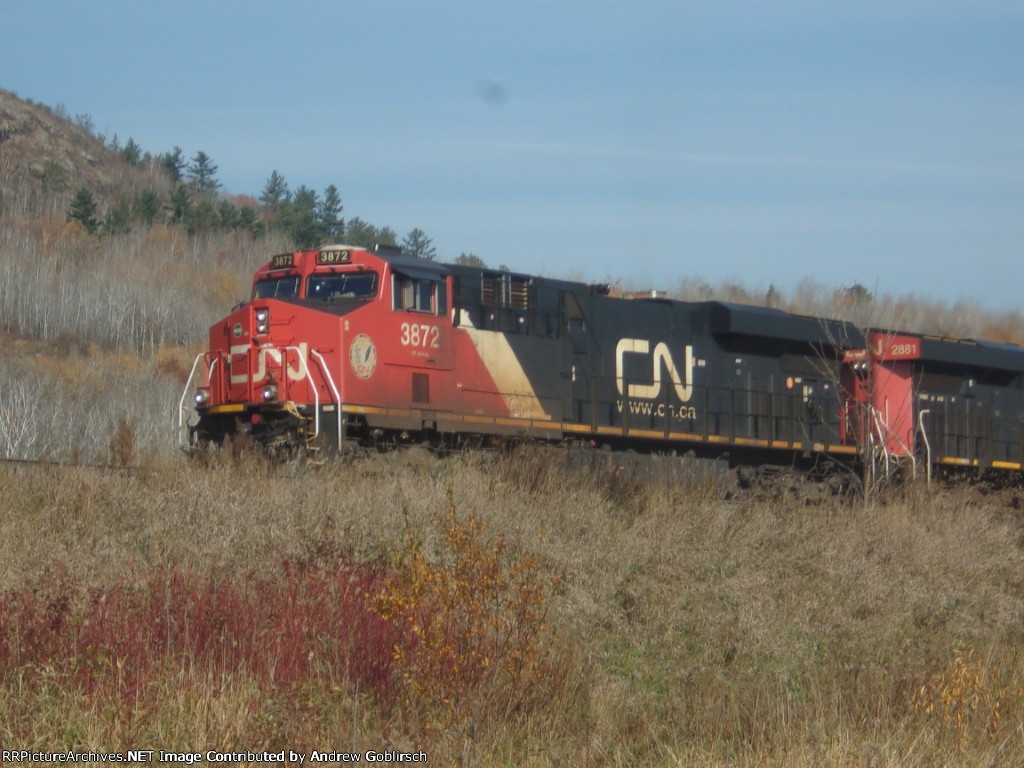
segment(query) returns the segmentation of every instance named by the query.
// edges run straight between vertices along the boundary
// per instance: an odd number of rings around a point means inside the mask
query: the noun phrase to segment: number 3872
[[[440,348],[440,327],[425,324],[407,323],[402,323],[401,328],[400,343],[404,346],[431,348]]]

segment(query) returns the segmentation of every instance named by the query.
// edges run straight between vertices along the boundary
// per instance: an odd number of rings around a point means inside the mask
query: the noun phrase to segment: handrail
[[[300,373],[304,373],[307,380],[313,393],[314,401],[314,433],[312,437],[307,437],[307,443],[319,435],[319,393],[315,383],[312,378],[308,365],[298,346],[287,346],[282,348],[285,352],[294,350],[302,366]],[[281,365],[283,374],[287,371],[287,360],[286,355],[283,355]]]
[[[932,457],[930,444],[924,424],[924,416],[930,413],[930,409],[921,409],[918,415],[918,425],[919,431],[923,439],[926,451],[926,471],[927,483],[930,485],[932,478]]]
[[[320,352],[314,349],[310,349],[309,353],[315,356],[320,366],[322,374],[329,385],[337,405],[337,419],[338,451],[341,453],[343,442],[342,406],[340,394],[331,375],[329,368]]]
[[[208,352],[204,352],[197,355],[185,384],[179,403],[178,416],[178,444],[184,446],[188,440],[186,431],[184,438],[182,433],[183,428],[187,427],[187,418],[184,404],[189,391],[193,388],[192,383],[196,373],[200,360],[205,358]],[[214,368],[217,362],[218,357],[215,357],[207,372],[207,381],[211,381]]]
[[[215,355],[210,363],[205,375],[207,386],[212,381],[212,377],[220,355],[207,351],[196,356],[184,386],[178,405],[178,443],[183,447],[187,445],[188,410],[185,404],[190,391],[195,388],[194,382],[202,360],[211,354]],[[320,433],[320,403],[319,390],[313,378],[306,357],[298,346],[290,345],[276,348],[286,353],[281,356],[281,365],[283,369],[288,369],[287,352],[294,352],[299,361],[299,373],[301,378],[307,381],[313,394],[314,404],[314,430],[312,435],[307,437],[307,442],[316,438]],[[316,350],[308,350],[316,358],[321,372],[338,406],[338,447],[340,452],[343,442],[341,396],[322,354]],[[275,348],[267,344],[263,349]]]

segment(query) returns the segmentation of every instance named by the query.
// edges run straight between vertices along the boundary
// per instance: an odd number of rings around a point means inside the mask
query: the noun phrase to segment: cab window
[[[376,296],[377,284],[377,272],[368,271],[320,274],[313,274],[308,278],[306,290],[306,297],[310,299],[361,298],[372,298]]]
[[[259,280],[254,284],[253,299],[268,298],[288,299],[297,297],[299,282],[299,275],[290,275],[281,277]]]

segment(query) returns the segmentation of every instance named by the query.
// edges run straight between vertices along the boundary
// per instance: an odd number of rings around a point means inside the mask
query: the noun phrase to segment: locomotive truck
[[[388,247],[330,246],[275,255],[254,274],[251,297],[210,328],[208,350],[197,357],[179,407],[180,440],[193,450],[244,435],[273,453],[286,455],[415,441],[438,443],[503,436],[725,458],[735,464],[855,464],[870,459],[890,468],[959,468],[981,473],[1019,473],[1024,465],[1024,347],[858,327],[849,323],[718,301],[684,302],[649,294],[614,296],[606,286],[424,260]]]

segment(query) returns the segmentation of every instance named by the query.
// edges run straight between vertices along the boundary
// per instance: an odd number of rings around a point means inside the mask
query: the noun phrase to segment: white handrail
[[[930,485],[932,478],[932,460],[930,444],[924,424],[924,416],[930,413],[930,409],[923,409],[919,411],[918,422],[919,431],[922,436],[925,445],[926,455],[927,482]]]
[[[200,360],[205,358],[207,353],[200,353],[196,357],[179,401],[178,420],[178,444],[184,446],[188,441],[187,430],[183,438],[183,428],[187,427],[187,418],[184,403],[187,396],[192,386],[192,382],[195,376]],[[207,372],[207,377],[211,376],[217,361],[216,357],[211,364]]]
[[[314,433],[312,437],[307,438],[307,442],[316,438],[319,434],[319,397],[318,388],[313,380],[307,364],[299,347],[293,346],[288,346],[283,348],[286,352],[294,349],[303,369],[300,373],[304,372],[314,396]],[[282,373],[287,376],[287,360],[286,356],[282,356]]]
[[[320,366],[322,373],[330,388],[334,396],[337,409],[337,428],[338,450],[341,453],[343,443],[342,420],[342,406],[340,394],[334,382],[328,367],[321,353],[314,349],[310,349],[310,354],[315,356]]]

